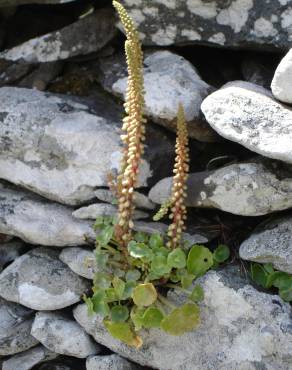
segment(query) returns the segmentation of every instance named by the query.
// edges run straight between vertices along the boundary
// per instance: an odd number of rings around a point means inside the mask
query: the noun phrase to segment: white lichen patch
[[[147,16],[157,17],[159,13],[159,9],[155,7],[145,7],[147,8],[143,8],[143,13]]]
[[[202,37],[201,36],[197,31],[188,29],[183,29],[181,32],[181,36],[185,37],[192,41],[199,40],[201,40]]]
[[[249,14],[249,10],[251,10],[253,6],[253,0],[234,0],[228,8],[221,10],[216,19],[219,24],[229,26],[233,29],[235,33],[239,33],[247,22]]]
[[[254,25],[254,29],[252,32],[258,37],[266,37],[264,38],[276,36],[278,32],[277,31],[274,27],[272,22],[262,17],[261,17],[255,21]]]
[[[159,45],[164,46],[170,45],[174,43],[177,33],[177,26],[175,25],[171,25],[166,26],[165,29],[160,29],[155,33],[152,36],[152,40],[155,44]]]
[[[203,18],[208,19],[214,18],[217,14],[217,5],[215,1],[205,2],[207,1],[199,0],[187,0],[187,5],[190,12]]]
[[[142,0],[124,0],[125,5],[128,6],[138,6],[142,5]]]
[[[209,37],[208,41],[214,43],[221,45],[224,45],[226,41],[226,39],[225,35],[221,32],[215,34],[210,37]]]

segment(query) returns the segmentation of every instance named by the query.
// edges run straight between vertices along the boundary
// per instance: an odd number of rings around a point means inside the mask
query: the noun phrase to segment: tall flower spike
[[[171,201],[171,211],[170,218],[172,222],[169,227],[168,232],[169,241],[167,245],[168,247],[173,249],[179,246],[181,239],[182,233],[185,228],[186,212],[185,199],[187,195],[186,192],[187,188],[186,183],[188,177],[189,167],[189,159],[188,136],[184,111],[183,107],[180,103],[178,110],[177,121],[176,155],[174,168],[173,172],[174,172]]]
[[[128,81],[125,106],[126,116],[123,121],[123,125],[122,129],[125,133],[122,137],[124,147],[120,173],[118,177],[117,191],[118,199],[118,221],[115,230],[115,236],[122,246],[126,247],[131,238],[131,230],[133,226],[132,217],[134,209],[134,188],[136,187],[139,173],[139,167],[144,149],[145,131],[145,119],[143,118],[144,100],[143,61],[143,55],[138,33],[132,20],[127,13],[124,7],[118,1],[113,1],[113,5],[118,13],[125,30],[127,38],[125,44],[125,48],[128,71]]]

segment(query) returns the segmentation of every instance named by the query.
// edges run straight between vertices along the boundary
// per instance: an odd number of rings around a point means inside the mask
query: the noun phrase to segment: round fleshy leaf
[[[230,250],[228,246],[224,245],[219,245],[215,250],[213,254],[213,257],[216,262],[221,263],[225,262],[230,256]]]
[[[149,238],[147,234],[142,232],[137,232],[134,236],[135,241],[141,243],[147,243]]]
[[[264,269],[262,265],[258,264],[252,264],[251,267],[251,276],[254,282],[259,285],[265,288],[267,288],[269,284],[269,276],[268,272]]]
[[[187,332],[192,330],[199,325],[200,321],[200,312],[199,308],[196,304],[192,303],[188,303],[184,305],[175,309],[167,316],[162,320],[161,325],[162,329],[169,334],[174,335],[181,335]]]
[[[207,271],[212,267],[213,263],[213,255],[208,248],[198,245],[196,245],[191,248],[187,260],[187,269],[190,274],[193,274],[197,277],[204,274]]]
[[[154,307],[150,307],[146,309],[142,318],[143,326],[146,328],[151,328],[160,327],[161,321],[163,320],[164,316],[163,314],[158,308]]]
[[[96,250],[95,255],[96,263],[98,268],[101,270],[105,269],[107,263],[109,258],[109,255],[104,252],[100,251],[101,250]]]
[[[122,298],[122,300],[124,300],[128,299],[132,297],[133,291],[136,286],[137,283],[133,281],[129,281],[127,282],[126,282]]]
[[[96,290],[94,294],[91,299],[93,306],[93,311],[98,314],[104,317],[108,315],[109,313],[109,309],[108,305],[106,301],[106,296],[104,291],[100,290]]]
[[[111,278],[109,274],[101,272],[97,272],[94,277],[94,284],[98,286],[103,289],[106,289],[110,287],[111,285]]]
[[[204,292],[203,288],[199,285],[196,285],[193,289],[189,297],[189,299],[196,303],[202,301],[204,298]]]
[[[145,306],[145,307],[149,306],[154,303],[157,299],[157,292],[153,284],[151,283],[147,283],[138,285],[138,286],[134,289],[132,297],[134,302],[136,305],[141,307]]]
[[[108,290],[107,288],[105,292],[106,294],[106,298],[105,298],[107,302],[114,302],[119,300],[119,297],[117,297],[116,292],[114,288],[108,288]]]
[[[129,315],[129,312],[127,307],[126,306],[119,305],[112,307],[112,308],[110,312],[112,322],[124,322],[128,319]]]
[[[112,225],[108,225],[104,227],[103,227],[99,233],[96,237],[96,239],[97,243],[101,246],[105,246],[109,243],[113,236],[114,228]]]
[[[135,281],[139,280],[140,276],[141,278],[141,274],[138,270],[134,269],[135,270],[129,270],[126,274],[126,280],[129,281]]]
[[[169,273],[171,271],[171,267],[168,265],[166,256],[159,255],[154,257],[151,263],[151,272],[161,277],[162,276]]]
[[[181,284],[184,289],[188,289],[192,284],[195,278],[195,275],[191,274],[186,274],[181,277]]]
[[[115,323],[110,321],[104,321],[104,324],[107,329],[112,336],[113,337],[127,344],[136,348],[140,348],[143,344],[142,339],[135,334],[128,323],[122,322]]]
[[[153,249],[157,249],[163,246],[163,240],[160,234],[154,233],[156,234],[152,234],[149,240],[149,246]]]
[[[119,278],[115,276],[112,282],[114,289],[116,294],[119,299],[122,299],[124,293],[125,287],[125,282]]]
[[[130,316],[133,323],[135,327],[135,330],[138,331],[143,327],[143,317],[145,310],[145,308],[140,308],[136,306],[135,305],[131,311]]]
[[[292,288],[288,289],[281,289],[279,290],[279,294],[282,299],[287,302],[292,302]]]
[[[130,256],[132,256],[134,258],[144,259],[149,261],[152,259],[153,255],[152,251],[151,250],[146,244],[142,243],[138,243],[134,241],[131,241],[128,245],[128,249]]]
[[[176,248],[168,255],[167,262],[168,265],[173,268],[184,268],[186,265],[186,256],[184,252],[181,248]]]

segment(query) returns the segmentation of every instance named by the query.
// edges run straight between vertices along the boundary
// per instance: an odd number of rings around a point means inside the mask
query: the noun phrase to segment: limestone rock
[[[207,120],[210,124],[219,134],[225,138],[238,143],[255,152],[267,157],[281,160],[285,162],[292,163],[292,154],[291,150],[292,140],[292,109],[279,103],[274,99],[269,91],[257,85],[241,81],[235,81],[225,85],[219,90],[208,96],[203,102],[201,108]]]
[[[292,104],[292,89],[291,85],[292,81],[292,48],[289,51],[281,61],[276,70],[271,84],[272,94],[273,92],[274,97],[282,102]]]
[[[27,242],[34,244],[46,245],[58,247],[80,245],[87,244],[85,237],[94,237],[94,233],[92,227],[92,223],[88,221],[75,219],[72,215],[72,209],[56,203],[51,203],[29,193],[17,191],[7,188],[1,188],[0,184],[1,197],[0,195],[0,233],[17,236]]]
[[[31,334],[43,344],[48,349],[56,353],[79,358],[84,358],[99,353],[100,348],[90,337],[79,324],[72,320],[68,319],[60,314],[49,312],[37,313],[32,327]]]
[[[292,169],[290,165],[283,165],[276,161],[264,160],[251,162],[227,165],[227,166],[216,170],[190,174],[188,181],[188,195],[186,201],[186,205],[190,207],[216,208],[234,214],[246,216],[256,216],[263,215],[282,210],[287,209],[292,207]],[[156,203],[161,204],[171,196],[172,178],[166,178],[157,183],[151,190],[149,194],[150,199]]]
[[[82,295],[90,286],[89,282],[74,273],[69,267],[59,260],[59,256],[60,252],[54,249],[39,247],[23,255],[17,259],[4,270],[0,275],[0,296],[10,301],[15,302],[36,310],[57,310],[71,305],[80,301]]]
[[[61,4],[71,2],[76,0],[0,0],[0,7],[3,6],[14,6],[26,4],[39,4]]]
[[[279,297],[257,291],[239,276],[239,270],[226,269],[221,271],[211,271],[199,280],[205,292],[205,297],[201,307],[201,324],[197,330],[177,337],[168,335],[157,329],[144,330],[141,334],[144,341],[143,347],[138,351],[113,339],[104,327],[101,318],[97,316],[88,317],[86,304],[79,305],[74,311],[75,318],[98,342],[108,347],[122,356],[142,365],[167,370],[171,369],[182,370],[217,369],[256,369],[260,368],[289,370],[292,356],[291,305],[284,303]],[[176,295],[172,295],[172,300],[180,304],[183,297]]]
[[[240,249],[240,257],[243,259],[263,263],[272,263],[276,270],[277,269],[292,274],[292,220],[291,215],[287,217],[277,218],[259,226],[250,237],[241,244]]]
[[[86,362],[86,370],[139,370],[140,366],[131,363],[125,359],[119,356],[120,355],[112,354],[114,355],[98,356],[89,357]]]
[[[52,352],[47,349],[41,345],[14,356],[4,361],[3,364],[2,370],[30,370],[36,365],[40,363],[54,359],[59,355]]]
[[[81,276],[87,279],[93,280],[94,275],[97,271],[96,267],[95,258],[93,250],[77,247],[73,247],[69,248],[64,248],[61,252],[59,257],[61,261],[68,265],[72,271]]]
[[[76,22],[69,25],[60,30],[36,37],[10,49],[4,51],[0,53],[0,58],[12,61],[22,61],[27,63],[50,62],[58,60],[67,59],[79,55],[83,55],[98,51],[103,47],[115,36],[116,32],[114,25],[115,20],[113,11],[109,9],[101,9],[90,15],[80,19]]]
[[[31,336],[30,332],[33,320],[34,312],[27,308],[17,304],[10,302],[5,301],[4,299],[0,298],[0,323],[1,321],[0,330],[0,356],[6,356],[25,351],[30,348],[33,347],[39,343],[38,340]]]

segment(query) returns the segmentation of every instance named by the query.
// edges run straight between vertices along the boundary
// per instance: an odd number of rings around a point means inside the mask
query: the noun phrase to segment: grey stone
[[[96,203],[85,207],[80,208],[76,210],[72,213],[73,217],[77,218],[78,219],[90,219],[94,220],[98,217],[103,217],[107,216],[112,217],[116,215],[117,213],[117,207],[113,205],[109,204],[100,203]],[[148,214],[144,212],[139,210],[135,210],[133,214],[133,219],[135,220],[148,218],[149,216]]]
[[[241,258],[247,260],[264,263],[272,263],[276,269],[292,274],[292,216],[277,218],[259,226],[250,237],[241,244],[239,253]]]
[[[88,316],[86,304],[78,305],[74,311],[75,318],[95,340],[109,348],[120,355],[140,364],[164,370],[174,369],[179,370],[197,370],[206,369],[211,370],[224,369],[253,369],[252,365],[257,364],[255,368],[289,370],[291,366],[292,353],[291,306],[283,301],[277,296],[259,292],[249,285],[239,275],[239,271],[228,270],[212,271],[199,280],[205,292],[204,300],[201,304],[201,324],[196,330],[181,336],[171,336],[157,329],[145,330],[141,332],[144,343],[141,349],[137,350],[122,343],[111,337],[102,324],[102,319],[98,316]],[[170,299],[176,303],[182,303],[182,295],[171,294]]]
[[[77,247],[73,247],[69,248],[64,248],[61,252],[59,257],[61,261],[68,265],[72,271],[81,276],[87,279],[93,280],[94,275],[97,271],[96,267],[95,258],[93,250]]]
[[[125,359],[119,356],[120,355],[112,354],[114,355],[98,356],[89,357],[86,362],[86,370],[136,370],[140,369],[140,366],[131,363]]]
[[[15,63],[3,60],[0,60],[0,87],[8,85],[15,83],[23,78],[27,75],[33,70],[33,66],[28,64],[19,63]]]
[[[282,210],[287,209],[292,207],[292,169],[290,165],[282,164],[276,161],[266,160],[261,160],[252,162],[233,164],[227,166],[216,170],[190,174],[187,185],[188,187],[186,205],[190,207],[215,208],[238,215],[249,216],[256,216],[263,215]],[[154,202],[160,204],[164,203],[171,196],[172,178],[170,177],[159,181],[151,190],[149,194],[150,199]]]
[[[181,102],[184,108],[190,136],[202,141],[213,141],[210,139],[216,136],[213,130],[204,122],[200,109],[203,99],[214,89],[202,80],[194,66],[181,56],[166,50],[147,53],[144,59],[145,112],[145,115],[154,122],[174,131],[176,130],[176,121],[178,106]],[[127,81],[126,70],[121,66],[120,55],[108,58],[102,59],[100,63],[100,68],[103,74],[101,80],[104,87],[111,92],[125,99],[126,95]],[[115,70],[119,70],[117,74]]]
[[[47,349],[41,345],[14,356],[3,362],[2,370],[28,370],[32,369],[36,365],[42,363],[42,362],[51,360],[57,358],[58,354],[52,352]]]
[[[94,237],[94,233],[92,227],[92,223],[88,221],[75,219],[72,215],[72,209],[68,207],[55,203],[51,203],[29,193],[17,191],[6,188],[1,188],[0,184],[0,233],[16,236],[32,244],[48,245],[57,247],[81,245],[87,244],[86,239]]]
[[[115,21],[114,12],[110,9],[101,9],[88,16],[84,17],[60,30],[49,33],[32,39],[12,48],[4,51],[0,53],[0,58],[13,61],[23,61],[27,63],[50,62],[66,59],[79,55],[86,55],[98,51],[103,47],[115,36],[116,32],[114,25]]]
[[[281,61],[278,66],[275,72],[271,85],[272,92],[275,98],[285,103],[292,104],[292,89],[291,85],[292,81],[292,48],[289,51]]]
[[[4,270],[0,275],[0,296],[9,301],[15,302],[36,310],[55,310],[70,306],[80,301],[82,294],[88,289],[90,285],[88,281],[75,274],[66,264],[59,260],[59,256],[60,252],[55,249],[40,247],[28,252],[17,259]]]
[[[0,7],[3,6],[14,6],[26,4],[62,4],[71,2],[76,0],[0,0]]]
[[[14,240],[16,241],[14,241],[9,242],[1,244],[0,245],[0,273],[3,269],[3,267],[12,262],[18,257],[25,252],[25,244],[21,241]]]
[[[225,85],[219,90],[208,96],[203,102],[201,108],[207,120],[210,124],[219,134],[225,138],[238,143],[255,152],[267,157],[281,160],[285,162],[292,163],[292,154],[291,150],[292,136],[292,110],[288,107],[281,104],[274,99],[269,91],[257,85],[241,81],[235,81]]]
[[[94,192],[98,186],[108,186],[108,173],[119,171],[122,146],[120,139],[120,128],[121,124],[118,120],[118,112],[112,119],[101,99],[102,107],[98,106],[97,110],[104,110],[99,114],[93,114],[93,109],[89,105],[65,96],[58,95],[27,89],[8,87],[2,87],[0,91],[0,146],[4,149],[0,155],[0,178],[25,187],[50,199],[66,204],[77,205],[94,198]],[[157,166],[164,166],[160,173],[167,172],[170,165],[167,154],[171,155],[172,146],[164,134],[149,130],[150,136],[146,149],[147,160],[142,161],[140,172],[139,186],[146,186],[149,178],[155,174]],[[160,156],[162,148],[166,151],[165,156]],[[115,111],[114,102],[111,110]]]
[[[0,356],[6,356],[25,351],[30,348],[33,347],[39,343],[38,340],[31,336],[30,332],[33,320],[34,312],[27,308],[17,304],[10,302],[5,301],[4,299],[0,298]]]
[[[40,312],[36,314],[34,322],[32,326],[31,334],[47,348],[56,353],[79,358],[85,358],[91,355],[94,355],[100,352],[100,348],[90,337],[79,324],[72,320],[66,318],[60,314],[49,312]]]
[[[291,27],[291,1],[282,0],[278,1],[274,0],[269,2],[268,6],[263,6],[262,1],[244,0],[232,0],[228,1],[214,0],[186,0],[182,1],[170,0],[154,0],[149,7],[149,0],[123,0],[122,2],[137,25],[140,32],[141,39],[145,45],[157,45],[161,46],[172,45],[199,44],[214,46],[241,48],[254,48],[266,50],[289,48],[292,34]]]
[[[137,192],[134,192],[135,199],[134,197],[134,202],[137,208],[152,210],[155,208],[155,204],[145,195],[136,191]],[[99,189],[95,191],[95,196],[100,200],[107,203],[114,203],[116,200],[115,196],[111,190],[107,189]]]

